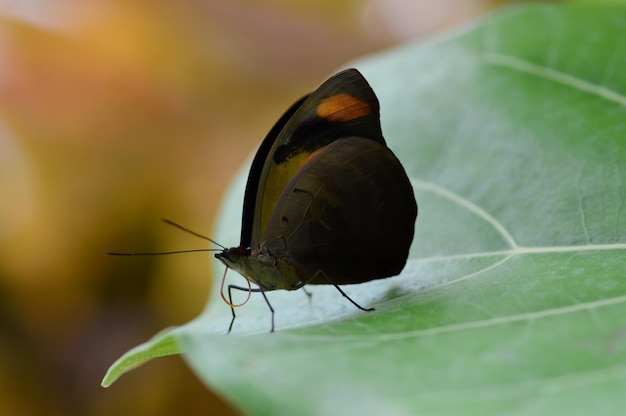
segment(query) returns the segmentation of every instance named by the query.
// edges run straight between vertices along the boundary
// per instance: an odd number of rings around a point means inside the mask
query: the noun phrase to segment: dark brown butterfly
[[[253,289],[230,285],[228,291],[232,309],[231,289],[236,289],[262,293],[271,311],[271,330],[274,331],[274,311],[264,293],[279,289],[295,290],[307,285],[332,285],[359,309],[369,311],[350,298],[339,286],[366,282],[399,274],[405,265],[413,238],[417,207],[413,191],[405,170],[386,144],[381,131],[378,100],[368,83],[356,69],[348,69],[333,76],[312,93],[296,102],[279,120],[263,141],[252,163],[245,192],[240,246],[224,250],[214,255],[228,267],[237,271],[257,287]],[[229,333],[236,318],[233,308]]]

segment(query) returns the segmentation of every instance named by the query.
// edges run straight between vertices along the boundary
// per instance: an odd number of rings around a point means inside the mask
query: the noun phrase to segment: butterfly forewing
[[[287,184],[311,156],[336,140],[352,136],[358,136],[371,139],[385,145],[380,126],[378,100],[368,83],[357,70],[351,69],[339,73],[332,77],[306,98],[280,130],[265,156],[265,162],[259,176],[255,192],[246,190],[244,213],[244,224],[252,224],[249,228],[249,238],[245,238],[242,231],[242,242],[249,241],[251,247],[257,248],[264,240],[269,221],[276,203]],[[254,208],[246,207],[253,204]]]

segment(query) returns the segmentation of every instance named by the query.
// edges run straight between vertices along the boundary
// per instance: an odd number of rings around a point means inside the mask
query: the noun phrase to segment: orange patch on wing
[[[354,97],[348,94],[342,93],[327,98],[321,101],[316,110],[316,114],[320,117],[332,122],[344,122],[353,120],[370,114],[371,109],[369,104]]]

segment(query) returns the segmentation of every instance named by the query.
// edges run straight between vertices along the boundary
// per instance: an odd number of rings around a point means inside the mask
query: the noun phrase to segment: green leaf
[[[331,287],[313,287],[311,301],[301,292],[274,292],[267,294],[276,311],[277,332],[269,335],[270,313],[259,295],[239,310],[233,335],[225,336],[231,312],[214,294],[202,316],[172,333],[192,368],[206,384],[224,395],[246,413],[262,415],[417,414],[608,414],[626,406],[626,147],[626,7],[527,5],[504,9],[461,32],[428,44],[408,45],[352,64],[361,70],[380,98],[384,136],[411,176],[420,208],[410,260],[401,276],[343,288],[362,305],[377,307],[371,314],[358,311]],[[217,234],[217,240],[237,244],[245,170],[226,199]]]
[[[103,387],[108,387],[118,378],[125,373],[140,366],[146,362],[154,358],[179,354],[183,352],[180,347],[175,335],[179,328],[172,328],[164,330],[157,334],[147,342],[132,349],[122,356],[110,367],[101,383]]]

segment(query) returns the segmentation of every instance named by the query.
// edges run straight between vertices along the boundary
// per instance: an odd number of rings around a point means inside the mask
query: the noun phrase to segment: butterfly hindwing
[[[373,140],[360,137],[349,137],[331,143],[305,163],[304,168],[299,170],[282,192],[269,222],[265,243],[268,251],[278,258],[285,257],[297,269],[297,275],[315,277],[307,284],[326,284],[330,281],[339,285],[365,282],[398,274],[404,267],[414,232],[413,224],[417,215],[417,207],[411,185],[401,164],[388,148]]]

